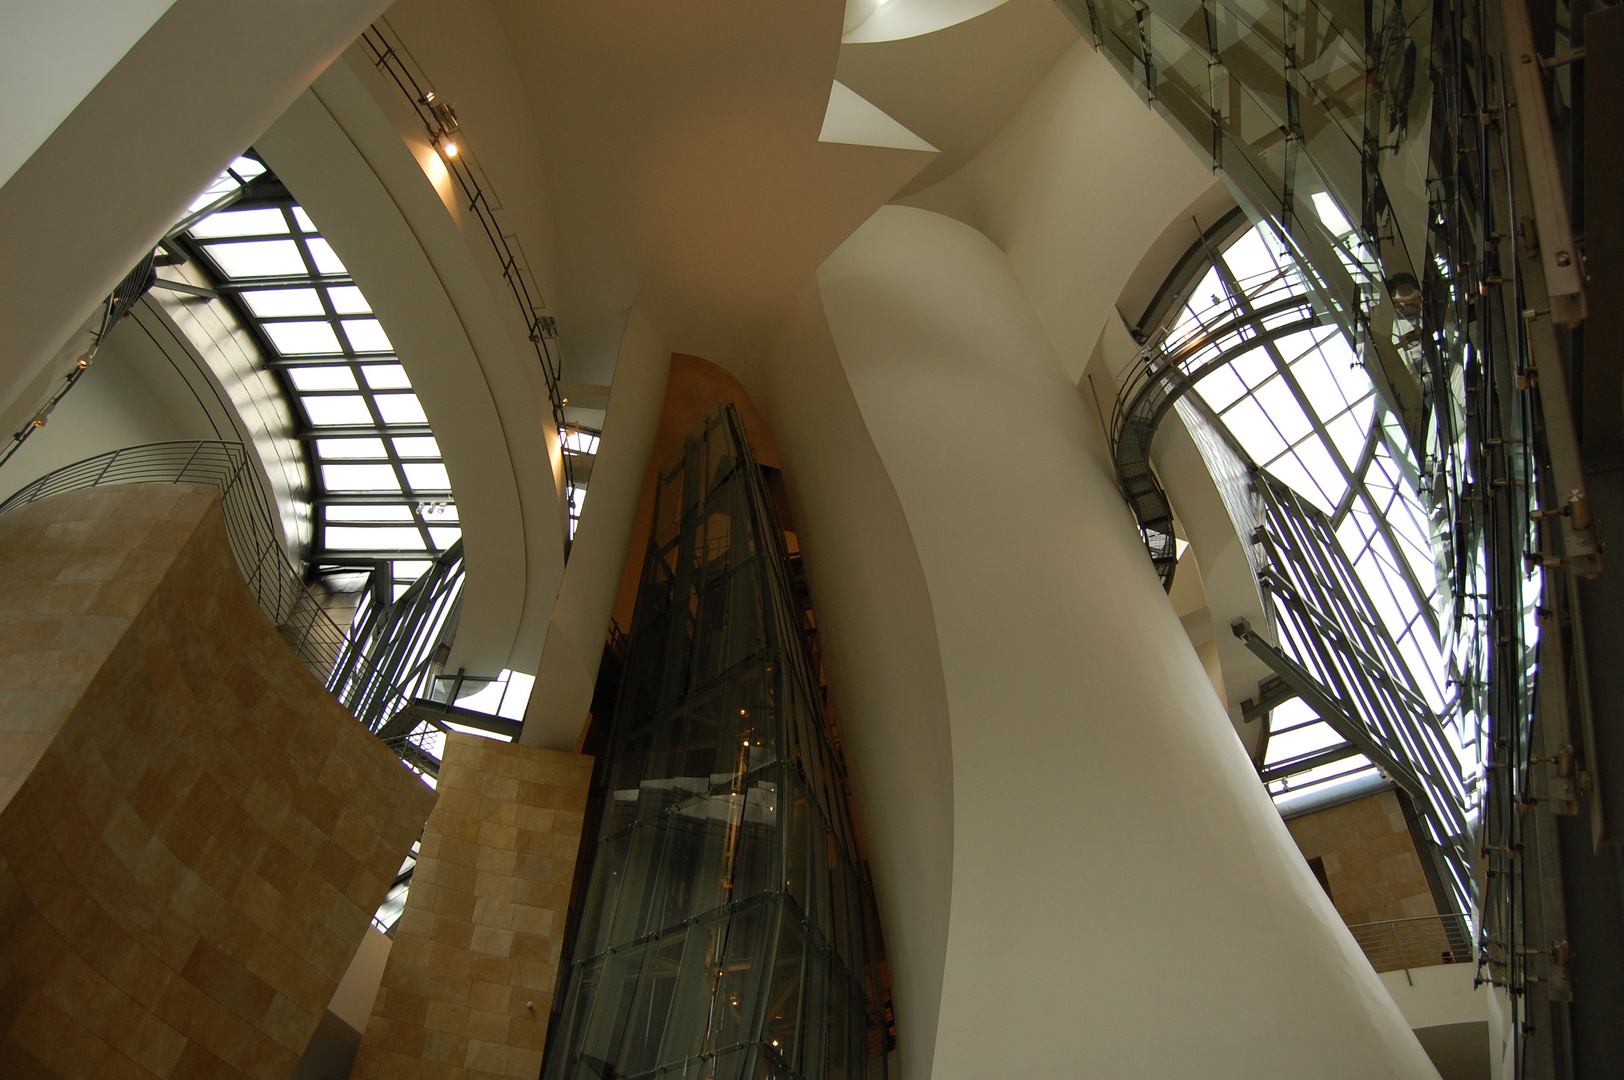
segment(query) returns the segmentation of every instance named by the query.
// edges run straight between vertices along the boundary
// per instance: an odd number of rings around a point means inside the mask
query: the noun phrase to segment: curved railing
[[[1118,484],[1136,519],[1155,568],[1165,588],[1171,589],[1177,558],[1172,507],[1151,465],[1150,450],[1160,424],[1172,406],[1205,376],[1233,362],[1246,352],[1297,332],[1322,325],[1326,321],[1308,295],[1264,296],[1265,303],[1244,311],[1219,305],[1220,320],[1210,323],[1198,319],[1146,352],[1120,391],[1113,413],[1110,435]]]
[[[23,487],[0,504],[0,514],[60,493],[109,485],[140,483],[211,485],[219,490],[229,541],[245,583],[296,655],[326,685],[347,638],[308,588],[278,539],[270,504],[249,465],[248,455],[240,442],[200,440],[142,444],[91,457],[57,469]]]

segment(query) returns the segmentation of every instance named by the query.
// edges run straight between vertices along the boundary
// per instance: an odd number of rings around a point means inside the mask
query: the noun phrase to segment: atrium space
[[[988,1076],[1602,1080],[1624,1051],[1624,592],[1605,539],[1624,505],[1624,9],[1605,0],[707,0],[703,2],[38,0],[0,6],[0,234],[12,256],[0,293],[0,932],[0,1076],[291,1080],[979,1080]]]

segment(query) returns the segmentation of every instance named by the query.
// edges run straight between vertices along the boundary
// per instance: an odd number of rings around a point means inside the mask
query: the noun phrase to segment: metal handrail
[[[1459,963],[1468,964],[1472,961],[1470,938],[1463,916],[1456,914],[1436,914],[1423,916],[1350,924],[1348,928],[1377,972],[1404,970],[1408,979],[1410,969]]]
[[[300,661],[326,685],[348,638],[308,588],[278,539],[270,503],[248,464],[248,455],[241,442],[192,440],[150,443],[124,448],[75,462],[36,479],[0,503],[0,515],[56,494],[110,485],[139,483],[211,485],[220,491],[229,542],[245,583]]]

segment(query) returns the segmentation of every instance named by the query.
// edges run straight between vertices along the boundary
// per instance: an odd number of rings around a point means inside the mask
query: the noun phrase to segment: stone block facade
[[[214,490],[180,485],[129,485],[60,495],[0,516],[0,963],[0,1075],[8,1078],[286,1078],[293,1069],[434,799],[432,793],[350,717],[296,659],[241,581]]]
[[[438,801],[424,832],[421,855],[353,1074],[354,1080],[456,1080],[533,1079],[539,1075],[593,762],[588,756],[507,744],[466,734],[448,736],[438,783]]]
[[[1321,859],[1333,903],[1346,922],[1351,925],[1437,914],[1437,908],[1396,794],[1389,790],[1287,820],[1287,827],[1307,860]]]

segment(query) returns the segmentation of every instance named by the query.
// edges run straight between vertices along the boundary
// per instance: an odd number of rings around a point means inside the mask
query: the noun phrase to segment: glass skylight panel
[[[302,322],[270,322],[262,324],[262,328],[282,356],[316,355],[341,353],[341,347],[330,323],[323,321]]]
[[[437,459],[441,456],[437,441],[433,436],[412,436],[408,437],[397,437],[392,440],[395,451],[401,458],[433,458]]]
[[[353,372],[349,367],[333,365],[294,368],[288,369],[288,375],[297,390],[309,391],[353,390],[357,388]]]
[[[313,288],[290,288],[292,289],[246,290],[239,295],[253,314],[262,318],[299,317],[304,316],[322,316],[324,312],[318,292]]]
[[[347,319],[342,321],[344,332],[353,350],[359,353],[382,353],[393,352],[393,347],[377,319]]]
[[[410,507],[404,504],[346,504],[329,505],[324,508],[325,520],[331,522],[364,523],[379,523],[408,522],[413,520],[413,515]]]
[[[451,486],[446,468],[441,462],[426,462],[420,463],[407,461],[402,466],[408,483],[414,491],[449,491]]]
[[[411,389],[411,383],[405,372],[404,367],[398,364],[367,364],[361,368],[369,389]]]
[[[375,423],[363,397],[357,396],[306,396],[299,398],[313,426],[369,426]]]
[[[313,237],[306,241],[312,259],[319,274],[327,276],[347,275],[347,269],[333,251],[328,241],[320,237]]]
[[[192,235],[201,239],[231,237],[286,235],[289,231],[285,218],[279,208],[242,209],[230,209],[213,214],[194,225],[191,230]]]
[[[294,276],[306,274],[306,266],[294,240],[262,240],[212,243],[204,246],[209,255],[226,275],[233,279]]]
[[[185,238],[205,251],[226,278],[250,281],[255,278],[287,279],[229,294],[226,300],[244,316],[272,357],[294,362],[275,365],[310,433],[338,427],[358,429],[354,434],[328,435],[308,441],[318,483],[314,564],[354,575],[357,563],[395,552],[424,553],[396,565],[414,578],[430,565],[422,559],[458,541],[460,530],[448,474],[432,434],[384,437],[378,424],[426,426],[427,418],[389,337],[360,288],[347,280],[347,269],[306,210],[292,202],[272,176],[248,198],[195,224]],[[243,157],[200,198],[195,208],[207,206],[266,172],[261,163]],[[365,504],[324,501],[328,493],[341,500],[364,500]],[[396,577],[395,592],[407,585]]]
[[[370,527],[328,525],[324,530],[326,544],[329,549],[335,551],[373,551],[384,552],[425,550],[425,543],[421,532],[415,527],[374,526]]]
[[[401,490],[400,482],[393,466],[387,463],[374,464],[323,464],[321,468],[324,486],[331,491],[390,492],[397,492]]]
[[[1255,228],[1245,231],[1203,275],[1171,322],[1161,346],[1187,373],[1222,355],[1229,362],[1201,380],[1196,389],[1252,459],[1325,513],[1372,611],[1403,662],[1399,673],[1446,723],[1457,722],[1446,657],[1439,644],[1438,588],[1431,519],[1418,490],[1417,467],[1403,456],[1404,429],[1386,413],[1356,348],[1321,312],[1313,287],[1274,233]],[[1340,739],[1298,700],[1274,710],[1267,766],[1286,764],[1341,745]],[[1376,775],[1373,764],[1358,754],[1271,782],[1275,795]],[[1281,647],[1324,680],[1314,655],[1302,642],[1282,640]],[[1344,230],[1349,255],[1363,257],[1353,230],[1339,214],[1330,227]],[[1261,331],[1272,328],[1290,331],[1271,339]]]
[[[578,430],[571,430],[563,433],[563,445],[566,450],[584,454],[595,454],[599,441],[599,436],[590,432]]]
[[[371,308],[358,287],[347,285],[335,285],[327,287],[327,294],[335,312],[342,315],[351,314],[371,314]]]
[[[321,458],[342,460],[367,459],[385,459],[387,455],[382,438],[358,438],[328,439],[316,439],[316,452]]]
[[[416,394],[411,393],[375,394],[374,401],[385,424],[420,424],[428,422]]]

